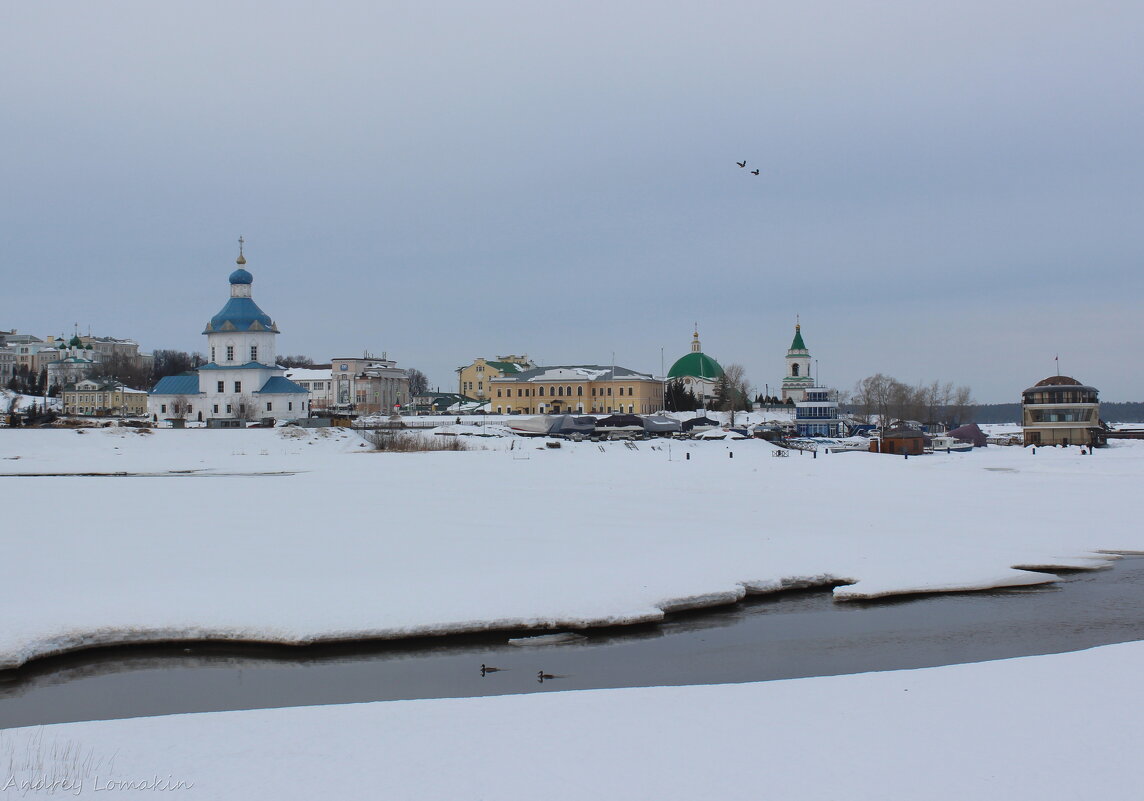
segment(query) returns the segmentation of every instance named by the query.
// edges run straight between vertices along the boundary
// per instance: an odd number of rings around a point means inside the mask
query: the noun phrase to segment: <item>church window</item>
[[[219,411],[219,405],[214,403],[213,408],[213,413],[218,415]]]
[[[267,401],[266,404],[266,411],[268,412],[272,411],[272,402]]]
[[[239,381],[235,381],[234,384],[234,392],[239,394],[242,390],[241,389],[241,382]]]
[[[217,392],[221,393],[225,391],[224,388],[224,382],[222,381],[218,381],[217,384]]]
[[[258,349],[257,345],[250,345],[250,361],[257,361],[258,355]]]
[[[564,388],[559,386],[558,391],[558,396],[563,397],[564,395]]]
[[[792,371],[791,373],[792,377],[797,377],[799,374],[799,363],[792,363]]]
[[[234,359],[234,346],[229,344],[226,348],[226,358],[228,362],[232,362]]]
[[[582,385],[581,385],[577,387],[577,396],[582,398],[583,394],[583,389]]]
[[[288,411],[292,411],[292,402],[288,402]]]
[[[539,396],[544,396],[544,388],[545,387],[541,386],[539,388]]]
[[[211,361],[213,364],[216,360],[216,349],[213,345],[211,348]]]
[[[165,404],[162,404],[161,407],[161,413],[166,413],[167,409]]]

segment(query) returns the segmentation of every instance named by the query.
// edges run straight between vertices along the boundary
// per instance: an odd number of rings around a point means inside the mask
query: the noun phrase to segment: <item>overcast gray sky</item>
[[[1144,400],[1141,262],[1144,251],[1144,2],[658,2],[147,2],[4,3],[0,10],[0,252],[4,276],[0,326],[38,334],[70,333],[72,322],[97,334],[136,338],[144,348],[203,349],[202,326],[225,302],[239,234],[244,235],[256,302],[280,324],[279,351],[325,360],[369,350],[425,371],[433,384],[454,388],[454,368],[475,358],[526,352],[543,364],[611,362],[656,373],[688,349],[695,320],[706,352],[724,363],[741,362],[759,391],[780,381],[797,313],[823,383],[846,388],[877,371],[911,382],[939,379],[970,385],[981,402],[1005,402],[1056,368],[1098,387],[1104,400]]]

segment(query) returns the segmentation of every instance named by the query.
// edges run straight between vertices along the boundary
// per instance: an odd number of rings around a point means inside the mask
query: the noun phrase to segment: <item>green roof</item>
[[[796,325],[796,331],[790,350],[807,350],[801,335],[800,325]]]
[[[490,366],[502,373],[510,373],[521,372],[527,368],[515,363],[510,362],[492,361],[486,360],[486,365]]]
[[[672,378],[692,377],[710,381],[718,379],[723,373],[721,366],[712,358],[700,352],[693,352],[687,354],[679,359],[672,365],[667,377]]]

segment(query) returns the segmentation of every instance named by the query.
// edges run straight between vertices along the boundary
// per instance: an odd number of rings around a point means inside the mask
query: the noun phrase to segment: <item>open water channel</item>
[[[583,632],[586,637],[564,645],[512,646],[508,634],[301,648],[219,645],[108,648],[41,660],[14,671],[0,671],[0,728],[61,722],[181,713],[421,698],[456,697],[580,689],[757,681],[933,666],[1066,651],[1144,638],[1144,556],[1126,556],[1106,570],[1062,574],[1055,584],[1010,590],[907,597],[876,602],[835,603],[828,592],[795,592],[749,600],[732,607],[674,615],[662,624]],[[500,669],[482,674],[482,665]]]

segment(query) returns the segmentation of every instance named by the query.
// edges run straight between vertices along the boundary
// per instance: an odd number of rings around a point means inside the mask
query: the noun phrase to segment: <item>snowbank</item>
[[[16,666],[37,656],[101,644],[202,638],[292,643],[489,630],[544,630],[661,620],[667,610],[722,602],[800,582],[854,582],[834,590],[840,599],[1025,584],[1053,578],[1016,567],[1101,566],[1101,550],[1144,550],[1144,532],[1135,519],[1133,503],[1144,467],[1144,442],[1124,441],[1085,457],[1074,449],[997,448],[908,459],[866,453],[772,456],[767,442],[565,443],[559,450],[519,438],[481,439],[482,451],[400,454],[372,453],[357,434],[336,429],[168,430],[6,430],[0,439],[0,481],[6,490],[5,561],[11,567],[0,587],[0,666]]]
[[[584,798],[751,801],[770,799],[873,801],[916,798],[931,801],[1137,798],[1144,779],[1144,726],[1139,719],[1144,643],[1129,643],[1074,653],[926,669],[749,684],[610,690],[215,713],[56,725],[0,731],[0,778],[14,794],[54,782],[57,796],[100,797],[109,789],[147,788],[194,799],[302,799],[413,798],[423,801],[470,799],[580,801]]]

